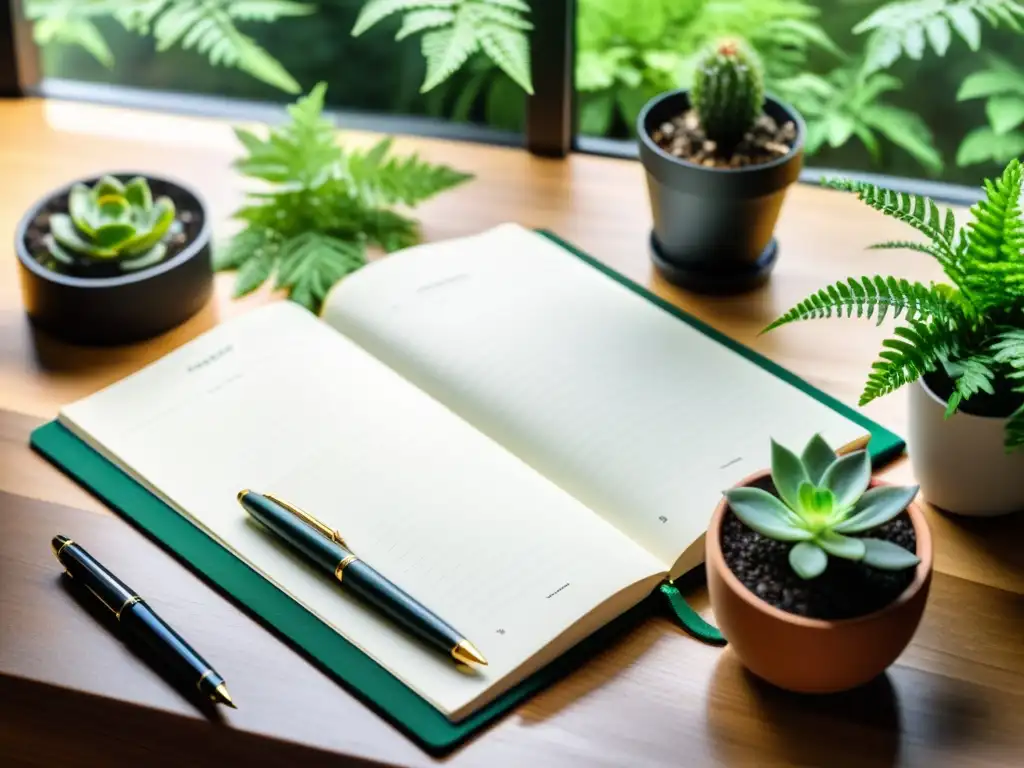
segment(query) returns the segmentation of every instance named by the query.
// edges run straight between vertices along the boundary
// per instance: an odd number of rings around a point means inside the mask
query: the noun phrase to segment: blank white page
[[[663,571],[652,557],[572,497],[304,310],[287,302],[251,312],[211,331],[136,374],[61,411],[65,423],[264,574],[445,713],[456,718],[494,697],[547,657],[538,653],[578,620],[621,591]],[[478,646],[490,663],[473,676],[459,672],[451,659],[426,648],[347,595],[331,577],[313,568],[251,520],[235,499],[242,488],[275,493],[314,514],[342,533],[355,553],[452,624]],[[634,595],[634,603],[653,587],[654,582]]]
[[[866,430],[823,404],[708,337],[541,236],[511,223],[477,236],[416,247],[375,262],[339,284],[327,299],[324,319],[543,473],[657,557],[676,576],[702,562],[701,539],[723,489],[768,464],[770,437],[799,448],[817,430],[836,448],[863,437]]]

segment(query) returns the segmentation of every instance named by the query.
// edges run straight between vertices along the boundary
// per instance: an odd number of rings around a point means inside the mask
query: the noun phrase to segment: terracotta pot
[[[706,538],[706,569],[712,607],[717,624],[742,663],[754,674],[783,689],[803,693],[832,693],[850,689],[871,681],[896,660],[914,635],[925,607],[931,580],[933,561],[932,537],[921,508],[914,502],[907,509],[915,530],[919,562],[913,581],[899,597],[882,610],[856,618],[834,621],[806,618],[777,609],[748,590],[727,566],[721,549],[720,531],[728,506],[724,498],[713,515]],[[771,474],[763,471],[747,478],[739,485],[752,485]],[[884,484],[873,479],[872,487]]]
[[[994,516],[1024,510],[1024,450],[1008,454],[1004,449],[1005,430],[1008,419],[973,415],[961,411],[949,418],[945,418],[946,402],[932,391],[922,377],[909,386],[909,428],[907,446],[915,477],[920,484],[922,497],[935,506],[954,514],[977,516]]]

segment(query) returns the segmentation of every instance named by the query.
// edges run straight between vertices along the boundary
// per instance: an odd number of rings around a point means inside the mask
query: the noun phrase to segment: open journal
[[[796,446],[817,430],[835,447],[867,440],[865,428],[717,342],[532,231],[508,223],[477,236],[408,249],[367,266],[333,289],[320,318],[289,302],[277,302],[224,323],[128,378],[61,410],[60,422],[360,648],[454,722],[465,717],[646,597],[659,583],[701,564],[703,532],[723,489],[768,463],[769,437]],[[382,619],[260,529],[235,500],[243,487],[281,495],[340,531],[354,552],[464,633],[488,658],[490,665],[468,674]]]

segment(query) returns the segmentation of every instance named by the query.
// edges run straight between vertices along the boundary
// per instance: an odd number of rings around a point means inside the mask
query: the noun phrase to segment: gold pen
[[[244,489],[236,496],[243,508],[266,527],[324,570],[332,573],[341,585],[362,598],[424,642],[463,664],[488,664],[479,650],[458,631],[354,554],[339,532],[326,525],[307,512],[271,494],[261,494]]]

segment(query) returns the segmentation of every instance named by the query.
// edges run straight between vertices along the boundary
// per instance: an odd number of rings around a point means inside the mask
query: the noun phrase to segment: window
[[[744,36],[763,57],[768,89],[798,108],[808,123],[806,165],[938,180],[974,186],[1024,151],[1024,61],[1020,53],[1024,35],[1024,6],[1012,0],[629,0],[578,0],[576,77],[578,132],[585,137],[633,139],[635,119],[644,103],[658,92],[687,85],[695,54],[706,42],[724,33]]]
[[[326,81],[328,106],[367,113],[412,116],[492,127],[504,131],[522,131],[530,79],[527,33],[530,29],[529,6],[519,0],[464,0],[456,8],[450,0],[395,2],[391,0],[340,0],[313,2],[294,0],[21,0],[41,51],[43,77],[68,85],[69,81],[284,103]]]

